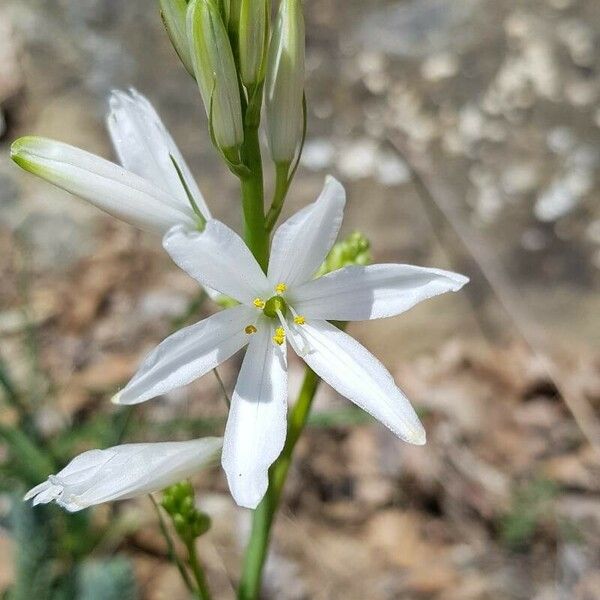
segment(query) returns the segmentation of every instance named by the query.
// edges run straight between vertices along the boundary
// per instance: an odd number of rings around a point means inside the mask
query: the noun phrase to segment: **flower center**
[[[285,316],[288,308],[287,304],[283,297],[279,296],[273,296],[265,302],[263,309],[263,314],[268,317],[272,319],[278,318],[278,312]]]

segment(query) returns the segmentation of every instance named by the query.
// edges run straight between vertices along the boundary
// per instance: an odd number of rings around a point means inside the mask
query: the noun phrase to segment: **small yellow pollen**
[[[284,293],[287,289],[287,285],[284,283],[278,283],[275,287],[275,289],[276,293],[280,295]]]
[[[245,333],[249,335],[253,334],[257,332],[257,328],[253,325],[249,325],[245,327]]]
[[[260,298],[255,298],[253,301],[254,306],[259,309],[264,309],[265,305],[266,304],[264,300]]]
[[[306,322],[306,320],[304,316],[300,315],[296,315],[294,318],[294,323],[297,325],[304,325]]]
[[[275,331],[275,335],[272,337],[273,341],[279,345],[283,344],[285,340],[285,331],[283,327],[278,327]]]

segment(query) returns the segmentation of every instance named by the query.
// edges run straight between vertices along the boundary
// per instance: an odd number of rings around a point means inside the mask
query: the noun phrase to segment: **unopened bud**
[[[225,154],[241,145],[244,137],[243,132],[241,104],[236,68],[232,50],[217,0],[192,0],[187,11],[187,31],[191,46],[193,67],[217,146]]]
[[[356,231],[342,240],[338,242],[333,246],[317,274],[318,277],[347,266],[356,265],[364,266],[371,263],[370,243],[367,237],[360,232]]]
[[[262,82],[264,75],[264,63],[268,32],[268,0],[241,0],[238,35],[240,72],[242,81],[247,88]]]
[[[186,18],[187,4],[186,0],[159,0],[161,15],[163,22],[172,44],[186,69],[194,77],[194,72],[191,53],[186,30]]]
[[[277,163],[288,163],[293,160],[302,137],[304,119],[303,110],[305,47],[305,31],[301,0],[282,0],[279,8],[270,42],[266,76],[266,100],[269,146],[273,160]]]

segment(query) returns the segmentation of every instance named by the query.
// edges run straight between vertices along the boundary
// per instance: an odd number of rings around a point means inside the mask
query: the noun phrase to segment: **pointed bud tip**
[[[120,391],[113,395],[110,401],[111,401],[112,404],[117,405],[121,405],[121,398],[122,392]]]

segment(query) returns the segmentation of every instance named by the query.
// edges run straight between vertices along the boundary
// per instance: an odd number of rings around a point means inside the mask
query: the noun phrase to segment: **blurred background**
[[[472,277],[464,292],[431,300],[400,317],[351,327],[351,332],[381,358],[419,410],[428,431],[428,446],[408,447],[323,385],[310,427],[298,447],[265,576],[265,599],[600,599],[600,179],[600,3],[594,0],[306,0],[308,135],[303,158],[284,215],[315,198],[328,172],[346,184],[349,200],[342,234],[359,229],[371,239],[373,259],[450,268]],[[124,413],[107,401],[131,375],[142,356],[175,327],[215,310],[198,296],[197,284],[172,264],[158,242],[19,170],[9,159],[10,141],[23,134],[45,135],[114,159],[104,125],[109,90],[134,86],[152,100],[186,157],[214,214],[239,230],[238,184],[215,157],[196,86],[180,65],[162,29],[155,2],[148,0],[1,0],[0,17],[0,594],[10,598],[139,598],[151,600],[187,598],[176,569],[170,563],[151,503],[145,498],[68,517],[54,508],[32,510],[18,501],[22,492],[84,450],[132,440],[182,439],[222,430],[225,412],[217,380],[209,375],[187,388]],[[195,481],[199,503],[213,518],[213,528],[199,545],[217,598],[231,599],[251,515],[233,505],[219,468]],[[228,390],[234,385],[239,356],[220,368]],[[301,381],[301,365],[291,364],[291,393]]]

